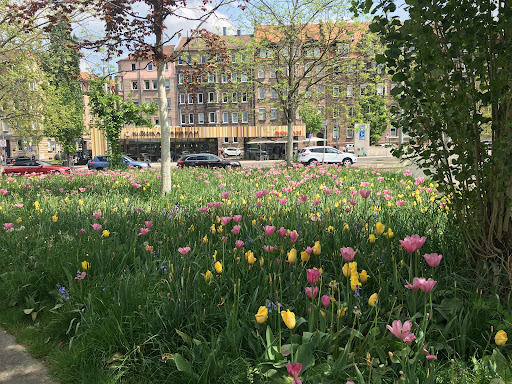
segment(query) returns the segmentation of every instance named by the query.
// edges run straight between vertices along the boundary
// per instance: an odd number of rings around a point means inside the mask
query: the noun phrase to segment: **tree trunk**
[[[161,195],[165,195],[171,193],[171,166],[170,143],[170,131],[168,123],[167,101],[165,85],[165,62],[161,60],[158,60],[157,65],[158,101],[159,115],[161,131]],[[157,29],[156,34],[156,47],[160,59],[163,57],[163,34],[161,29]]]

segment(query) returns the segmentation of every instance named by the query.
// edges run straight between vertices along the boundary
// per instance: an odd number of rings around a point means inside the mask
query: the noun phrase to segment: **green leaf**
[[[194,372],[193,372],[191,363],[184,358],[178,353],[177,353],[175,354],[174,355],[174,359],[176,366],[179,371],[185,372],[189,374],[194,375]]]
[[[34,308],[30,308],[28,309],[24,309],[23,312],[27,315],[31,314],[34,310]]]

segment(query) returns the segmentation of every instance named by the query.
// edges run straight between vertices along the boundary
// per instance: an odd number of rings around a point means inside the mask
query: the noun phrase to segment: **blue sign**
[[[33,152],[33,147],[31,146],[28,147],[28,152],[31,153]]]
[[[312,139],[313,138],[313,134],[310,133],[309,135],[309,139]]]
[[[359,138],[359,139],[364,140],[365,138],[365,125],[360,125]]]

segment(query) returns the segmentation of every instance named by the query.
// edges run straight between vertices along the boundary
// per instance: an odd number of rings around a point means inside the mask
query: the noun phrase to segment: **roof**
[[[241,48],[246,46],[253,39],[253,35],[227,35],[225,36],[219,36],[221,41],[225,42],[227,48]],[[182,37],[175,49],[177,51],[182,49],[189,50],[202,50],[207,48],[205,43],[202,39],[186,37]],[[187,45],[187,41],[189,41]]]
[[[164,45],[163,48],[163,52],[166,57],[171,56],[174,52],[175,45]],[[125,57],[118,60],[117,63],[121,62],[122,61],[131,61],[136,60],[131,53],[128,57]]]

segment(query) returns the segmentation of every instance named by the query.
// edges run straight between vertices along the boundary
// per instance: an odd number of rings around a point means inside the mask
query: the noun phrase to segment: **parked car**
[[[326,146],[318,146],[314,147],[305,147],[299,155],[299,162],[303,163],[310,164],[314,162],[333,163],[341,163],[344,165],[349,165],[353,164],[357,162],[357,157],[353,154],[340,151],[332,147]]]
[[[355,149],[354,144],[346,144],[343,149],[344,152],[350,153],[354,153],[355,151]]]
[[[27,161],[17,161],[13,164],[4,168],[3,171],[4,174],[30,174],[34,173],[39,174],[51,174],[70,173],[70,168],[66,166],[56,165],[52,165],[43,161],[35,160],[29,160]]]
[[[221,150],[222,154],[224,157],[235,156],[241,156],[241,150],[237,148],[222,148]]]
[[[202,153],[200,154],[192,154],[183,156],[178,160],[177,165],[180,167],[201,166],[204,167],[216,167],[223,168],[227,166],[237,167],[241,166],[240,162],[236,161],[223,160],[212,154]]]
[[[18,162],[32,161],[30,160],[33,160],[29,157],[24,155],[19,155],[21,156],[16,156],[12,158],[8,159],[7,160],[7,164],[14,164]]]
[[[88,162],[88,169],[102,170],[109,167],[109,155],[99,155],[101,156],[96,156]],[[140,168],[149,168],[150,164],[146,162],[137,161],[125,155],[121,157],[123,158],[124,165]]]

